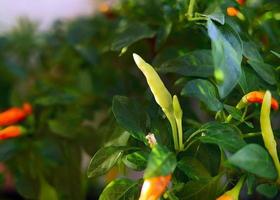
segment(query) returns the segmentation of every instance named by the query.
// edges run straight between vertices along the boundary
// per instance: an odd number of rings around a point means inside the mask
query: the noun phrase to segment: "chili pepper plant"
[[[170,1],[166,0],[138,1],[123,0],[115,7],[102,11],[104,16],[117,21],[118,32],[111,42],[111,50],[119,51],[119,60],[128,59],[132,73],[128,77],[141,84],[142,88],[137,94],[121,93],[114,96],[112,102],[112,111],[119,130],[112,132],[112,139],[108,139],[92,158],[87,171],[88,177],[95,178],[110,173],[118,168],[118,176],[105,186],[99,198],[100,200],[115,199],[136,199],[145,200],[168,199],[172,200],[183,199],[197,200],[230,199],[278,199],[280,168],[277,146],[279,133],[279,64],[280,60],[279,49],[279,4],[275,1],[209,1],[195,0]],[[118,66],[118,62],[112,65]]]
[[[24,199],[72,200],[91,199],[109,200],[128,199],[150,200],[163,199],[209,200],[218,199],[279,199],[279,173],[278,140],[280,132],[278,103],[280,99],[280,43],[279,2],[275,0],[176,0],[121,0],[112,5],[103,3],[98,12],[92,16],[79,18],[69,21],[57,21],[47,32],[38,32],[36,24],[22,18],[16,28],[0,36],[0,141],[0,161],[13,178],[13,186]],[[96,195],[90,198],[91,192]]]

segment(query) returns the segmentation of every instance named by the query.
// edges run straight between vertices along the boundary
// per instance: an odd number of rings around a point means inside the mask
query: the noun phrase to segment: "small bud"
[[[146,137],[147,140],[150,146],[150,148],[153,148],[157,143],[156,139],[153,133],[149,133]]]

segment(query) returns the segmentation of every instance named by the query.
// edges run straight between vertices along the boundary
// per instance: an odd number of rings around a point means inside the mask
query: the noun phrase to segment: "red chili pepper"
[[[233,200],[235,199],[231,196],[227,194],[223,194],[223,195],[216,199],[217,200]]]
[[[11,138],[17,137],[21,135],[25,132],[24,128],[23,128],[19,126],[9,126],[1,130],[0,131],[0,140],[3,140]]]
[[[266,93],[258,91],[254,91],[252,92],[251,92],[246,95],[245,96],[245,100],[246,98],[247,102],[252,103],[260,103],[260,105],[263,101],[264,95]],[[274,110],[278,110],[279,106],[279,105],[276,99],[272,98],[271,101],[271,106]]]
[[[230,16],[237,16],[239,12],[240,11],[233,7],[228,7],[227,10],[227,15]]]
[[[171,175],[170,173],[170,175],[154,177],[146,179],[145,180],[142,187],[141,194],[139,200],[158,200],[161,195],[163,194],[171,179]]]
[[[23,108],[13,107],[1,113],[0,114],[0,126],[6,126],[11,125],[18,122],[23,120],[29,115],[32,113],[32,106],[28,103],[24,103]]]
[[[238,4],[243,5],[245,4],[246,0],[236,0]]]

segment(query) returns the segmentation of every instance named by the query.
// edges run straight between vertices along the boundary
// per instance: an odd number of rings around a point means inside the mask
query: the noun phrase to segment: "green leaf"
[[[122,96],[114,96],[113,101],[112,110],[117,121],[121,126],[129,131],[132,135],[134,137],[137,139],[146,143],[145,134],[145,123],[146,119],[145,112],[141,106],[135,102],[126,97]]]
[[[266,197],[267,198],[271,199],[275,197],[277,195],[278,191],[278,189],[276,185],[266,184],[260,184],[262,185],[258,185],[256,189],[258,193],[259,193]]]
[[[222,109],[222,103],[218,100],[215,86],[210,83],[209,81],[201,79],[196,79],[188,82],[187,83],[184,87],[181,92],[181,96],[182,95],[199,98],[198,99],[201,101],[207,106],[209,110],[213,111],[217,111]]]
[[[115,146],[111,146],[109,147],[105,147],[98,150],[93,157],[90,162],[87,173],[88,177],[95,177],[103,175],[107,173],[117,162],[121,157],[124,149],[125,149],[125,147]]]
[[[180,200],[211,200],[215,199],[220,192],[222,188],[221,177],[217,176],[216,177],[205,179],[200,180],[196,181],[190,181],[186,183],[180,192],[178,196]]]
[[[191,52],[177,58],[169,60],[165,62],[158,68],[157,67],[157,71],[164,73],[168,73],[170,72],[180,74],[186,76],[208,77],[213,75],[214,70],[213,59],[212,61],[211,51],[209,50],[198,50]]]
[[[74,102],[77,98],[76,96],[69,94],[51,94],[53,95],[45,96],[44,96],[36,98],[35,103],[36,104],[44,106],[62,105],[66,105],[69,104],[74,103]]]
[[[245,42],[243,43],[244,51],[243,53],[246,58],[250,60],[254,60],[256,61],[263,62],[263,59],[258,50],[257,46],[252,42]]]
[[[242,119],[242,112],[238,109],[232,106],[226,105],[224,105],[224,107],[229,114],[231,114],[234,119],[241,121]]]
[[[249,64],[263,80],[272,85],[276,84],[277,82],[275,75],[276,73],[272,66],[263,62],[254,60],[249,60],[247,61]]]
[[[195,158],[189,157],[185,156],[187,157],[184,157],[178,162],[177,167],[187,175],[190,179],[194,180],[198,180],[202,178],[210,178],[211,176],[210,174],[200,161]]]
[[[127,22],[123,21],[120,25],[118,32],[113,40],[111,47],[111,50],[116,51],[118,51],[122,49],[123,48],[127,47],[136,42],[140,40],[146,38],[150,38],[155,36],[156,32],[152,30],[145,24],[137,22]]]
[[[280,58],[280,53],[274,52],[276,51],[271,51],[273,54],[279,58]]]
[[[164,43],[167,39],[172,29],[172,24],[171,22],[167,22],[163,24],[159,29],[157,33],[156,42],[156,49],[158,50]]]
[[[0,161],[5,161],[10,159],[14,156],[17,155],[20,149],[19,142],[15,139],[11,139],[9,140],[3,141],[0,145]]]
[[[142,151],[138,151],[124,156],[123,160],[122,160],[126,166],[134,170],[141,171],[145,169],[147,165],[148,157],[148,153]]]
[[[235,86],[238,82],[241,75],[241,65],[243,48],[242,46],[242,42],[238,34],[232,29],[228,26],[222,26],[218,28],[212,21],[213,20],[208,20],[207,24],[208,30],[208,34],[211,40],[212,44],[212,53],[215,70],[214,75],[216,79],[218,90],[221,98],[225,97],[233,90]]]
[[[262,146],[255,144],[248,144],[233,155],[228,159],[229,163],[235,166],[254,174],[260,177],[271,179],[273,179],[277,178],[277,173],[273,163],[268,153]]]
[[[222,148],[231,152],[235,152],[247,144],[245,142],[242,138],[239,131],[236,127],[231,126],[230,124],[226,124],[215,122],[211,122],[202,126],[200,129],[204,130],[202,136],[199,137],[200,141],[206,143],[216,144],[220,146]]]
[[[52,186],[47,183],[47,182],[44,181],[42,182],[41,183],[40,193],[39,200],[58,200],[58,198],[56,190]]]
[[[176,157],[174,153],[169,151],[167,148],[159,145],[155,145],[157,146],[153,147],[152,151],[149,157],[147,167],[144,173],[144,179],[158,176],[165,176],[171,174],[175,170],[176,164]]]
[[[123,179],[118,179],[113,181],[108,184],[101,194],[99,198],[99,200],[134,200],[138,198],[139,196],[139,183],[131,180],[129,179],[121,178]]]

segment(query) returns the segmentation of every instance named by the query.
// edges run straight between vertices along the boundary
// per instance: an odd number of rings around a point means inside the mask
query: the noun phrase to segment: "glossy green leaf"
[[[253,68],[256,72],[263,80],[272,85],[276,84],[277,83],[275,75],[275,71],[272,66],[263,62],[254,60],[248,60],[249,65]]]
[[[206,77],[212,76],[214,71],[214,67],[212,58],[210,50],[198,50],[191,52],[177,58],[169,60],[165,62],[158,68],[157,67],[157,71],[164,73],[170,73],[168,72],[180,74],[185,76]]]
[[[268,153],[262,146],[255,144],[248,144],[233,155],[228,159],[229,163],[235,166],[254,174],[260,177],[271,179],[275,179],[277,177],[277,173],[273,163]]]
[[[276,51],[271,51],[273,54],[279,58],[280,58],[280,53],[274,52]]]
[[[221,179],[219,176],[215,176],[217,177],[210,178],[194,181],[190,181],[186,183],[180,192],[179,196],[178,196],[180,200],[211,200],[216,199],[217,196],[220,192],[223,186]]]
[[[148,157],[148,153],[142,151],[138,151],[130,154],[125,155],[122,161],[123,161],[126,166],[134,170],[140,171],[145,169],[147,165]]]
[[[145,121],[146,119],[145,112],[141,106],[135,102],[126,97],[122,96],[114,96],[113,101],[112,110],[117,121],[121,126],[129,131],[132,135],[134,137],[142,141],[146,142],[145,135]]]
[[[212,53],[215,70],[214,75],[216,79],[216,82],[221,99],[222,98],[226,97],[234,88],[238,82],[241,75],[241,67],[242,55],[243,49],[241,40],[238,34],[232,29],[227,26],[218,27],[210,20],[208,20],[207,25],[208,30],[208,34],[211,40],[212,44]]]
[[[259,52],[257,47],[256,46],[253,42],[245,42],[243,43],[244,47],[244,51],[243,53],[246,58],[250,60],[254,60],[256,61],[263,62],[263,59]]]
[[[145,38],[149,38],[153,37],[156,33],[156,32],[152,30],[145,24],[144,24],[137,22],[125,22],[123,21],[122,25],[121,23],[118,32],[115,36],[112,43],[111,48],[112,50],[117,51],[121,50],[123,48],[127,47],[136,42],[140,40]]]
[[[99,200],[133,200],[138,199],[140,190],[139,189],[139,183],[129,179],[121,178],[123,179],[118,179],[113,181],[108,184],[101,194],[99,198]]]
[[[242,138],[239,131],[236,127],[231,126],[230,124],[226,124],[215,122],[211,122],[206,124],[201,127],[201,130],[204,130],[202,135],[199,138],[201,142],[215,144],[219,145],[222,148],[231,152],[234,152],[245,146],[245,142]]]
[[[278,191],[278,189],[276,185],[266,184],[260,184],[262,185],[258,185],[256,189],[257,192],[261,194],[267,198],[272,199],[277,195]]]
[[[200,161],[195,158],[189,157],[185,156],[187,157],[184,157],[178,162],[177,167],[187,175],[190,179],[194,180],[198,180],[202,178],[210,178],[211,176],[210,174]]]
[[[203,79],[196,79],[188,82],[187,83],[184,87],[181,92],[181,95],[193,97],[195,97],[199,99],[201,101],[207,106],[209,110],[213,111],[217,111],[222,109],[222,104],[218,99],[215,86],[211,84],[212,83],[208,81]]]
[[[124,147],[116,146],[111,146],[109,147],[105,147],[98,150],[93,157],[90,162],[87,173],[88,177],[95,177],[103,175],[107,173],[117,162],[121,157],[124,149]]]
[[[148,159],[148,162],[147,167],[144,173],[144,177],[145,179],[147,178],[159,176],[165,176],[171,174],[175,170],[176,164],[176,157],[174,153],[169,151],[168,149],[162,146],[158,145],[154,146],[156,147],[153,147],[152,151]]]

